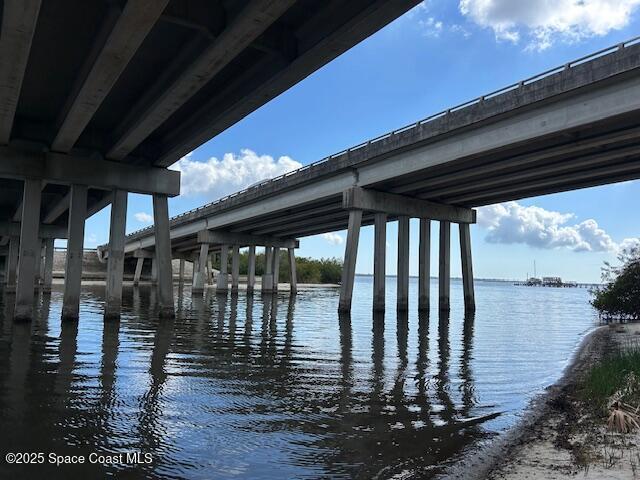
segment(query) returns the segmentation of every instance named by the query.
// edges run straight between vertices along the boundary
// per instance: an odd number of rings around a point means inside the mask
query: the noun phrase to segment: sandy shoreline
[[[610,327],[599,327],[585,336],[559,381],[534,398],[521,420],[506,433],[483,447],[477,452],[472,452],[458,463],[452,466],[443,478],[456,479],[488,479],[493,480],[586,478],[591,479],[631,479],[640,477],[640,434],[628,435],[624,438],[607,432],[602,419],[596,418],[574,394],[576,384],[584,373],[610,350],[626,343],[640,334],[640,324]]]

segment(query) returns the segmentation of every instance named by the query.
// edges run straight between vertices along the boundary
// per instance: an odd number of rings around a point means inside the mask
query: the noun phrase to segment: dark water
[[[219,296],[191,297],[190,288],[176,290],[178,316],[174,321],[157,320],[154,292],[151,288],[125,289],[123,315],[119,323],[102,321],[103,287],[83,289],[81,321],[60,323],[62,293],[59,286],[49,297],[40,297],[36,319],[30,324],[14,324],[10,319],[11,305],[2,294],[0,357],[0,478],[98,478],[109,474],[121,478],[423,478],[437,474],[441,468],[512,425],[533,395],[558,379],[584,333],[595,324],[586,290],[515,287],[505,283],[476,282],[477,312],[474,318],[463,316],[460,283],[452,282],[452,314],[420,316],[413,310],[403,317],[395,316],[393,279],[389,278],[388,312],[379,318],[371,314],[371,278],[359,277],[356,283],[352,316],[337,318],[337,290],[325,289],[302,292],[293,300],[285,292],[275,297]],[[149,453],[140,463],[52,465],[50,455],[84,455],[87,463],[92,452],[104,455],[131,452]],[[44,463],[37,465],[8,465],[3,459],[7,452],[43,452]],[[412,296],[416,294],[416,282],[412,279]]]

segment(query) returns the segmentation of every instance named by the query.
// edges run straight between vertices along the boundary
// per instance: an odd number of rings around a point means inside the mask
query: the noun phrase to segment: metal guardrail
[[[640,35],[622,43],[598,51],[520,81],[431,115],[423,119],[379,136],[350,148],[328,156],[297,169],[275,177],[258,182],[244,189],[225,196],[196,208],[172,217],[170,222],[206,209],[240,195],[260,188],[268,184],[276,182],[286,177],[300,173],[345,154],[364,148],[378,142],[397,135],[435,120],[446,115],[481,103],[487,99],[496,97],[543,79],[549,76],[569,69],[595,59],[615,52],[630,46],[640,43]],[[152,225],[126,235],[130,237],[148,231],[152,231],[154,227]]]

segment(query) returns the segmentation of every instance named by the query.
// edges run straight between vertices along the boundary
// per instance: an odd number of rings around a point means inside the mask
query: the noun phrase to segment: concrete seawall
[[[107,263],[100,262],[95,249],[85,249],[83,253],[82,276],[82,280],[102,280],[106,279],[107,267]],[[54,253],[53,270],[53,278],[64,278],[65,274],[66,253],[66,249],[56,249]],[[124,280],[133,280],[137,258],[126,258],[124,264]],[[151,281],[151,260],[146,260],[141,275],[141,281]],[[191,280],[192,276],[192,262],[185,262],[185,279]],[[174,278],[178,279],[179,265],[180,259],[172,262]]]

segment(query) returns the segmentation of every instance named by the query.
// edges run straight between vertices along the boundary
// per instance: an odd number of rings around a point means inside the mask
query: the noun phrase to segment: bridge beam
[[[167,4],[168,0],[159,1],[127,2],[106,40],[104,45],[100,45],[100,52],[93,61],[86,77],[79,86],[75,89],[67,102],[68,107],[60,128],[52,145],[53,150],[66,152],[71,149],[110,91],[147,35],[153,27]]]
[[[366,211],[383,212],[392,215],[423,218],[460,223],[476,223],[476,212],[472,209],[437,203],[408,196],[387,193],[359,187],[353,187],[343,191],[343,209],[358,209]]]
[[[222,231],[215,231],[203,230],[198,232],[197,237],[197,242],[199,243],[236,245],[241,246],[249,245],[264,246],[286,248],[299,248],[299,241],[296,239],[291,239],[262,235],[255,235]]]
[[[418,305],[418,310],[428,311],[430,306],[430,261],[431,239],[431,221],[428,219],[420,219],[419,248],[419,256]]]
[[[56,184],[83,184],[95,189],[112,190],[119,189],[136,193],[147,194],[159,193],[174,197],[180,193],[180,172],[161,168],[137,166],[85,156],[50,152],[43,153],[20,150],[14,147],[0,146],[0,177],[20,179],[29,178]]]
[[[166,195],[158,194],[154,194],[152,199],[153,203],[154,224],[154,228],[156,240],[155,249],[155,256],[154,260],[157,265],[157,271],[159,310],[160,316],[171,318],[175,316],[173,294],[173,278],[171,248],[168,206],[168,199]]]
[[[127,192],[123,190],[114,190],[113,195],[113,200],[111,208],[109,250],[107,265],[106,299],[105,312],[105,319],[116,318],[120,318],[122,298],[122,289],[124,265],[124,251],[126,222],[127,200]]]
[[[16,109],[20,95],[23,79],[25,73],[37,20],[41,5],[41,0],[6,0],[3,5],[2,24],[0,42],[0,56],[3,60],[0,66],[0,144],[7,144],[10,138]]]
[[[442,311],[448,311],[450,308],[450,222],[446,221],[440,221],[439,244],[439,309]]]
[[[67,239],[67,233],[68,233],[66,228],[62,226],[39,224],[38,231],[38,237],[42,239],[57,238]],[[21,228],[21,222],[17,221],[0,221],[0,236],[20,236]]]
[[[376,213],[374,219],[374,268],[373,291],[373,311],[383,311],[385,307],[386,281],[386,233],[387,215],[384,213]]]
[[[362,210],[353,209],[349,211],[349,218],[347,238],[345,249],[344,263],[343,268],[339,304],[338,308],[340,312],[350,312],[351,308],[353,288],[355,277],[355,270],[361,223],[362,221]]]
[[[208,82],[280,17],[294,2],[294,0],[259,0],[250,3],[221,33],[209,47],[157,98],[151,103],[148,98],[143,97],[138,105],[134,106],[133,111],[141,112],[139,116],[126,119],[119,129],[117,141],[108,153],[108,157],[121,160],[132,151]]]
[[[465,310],[469,312],[475,311],[475,302],[474,285],[471,248],[470,229],[469,224],[459,224],[460,247],[461,255],[462,274],[464,297]]]

